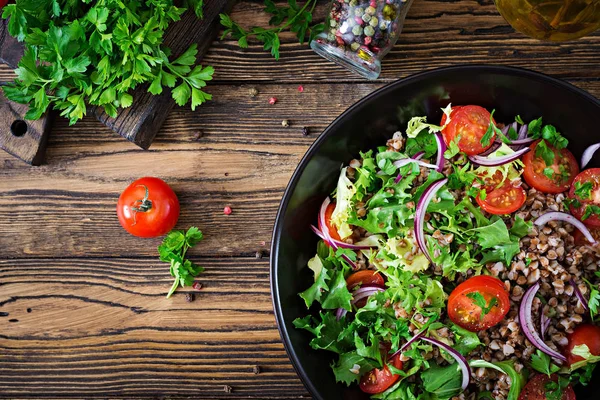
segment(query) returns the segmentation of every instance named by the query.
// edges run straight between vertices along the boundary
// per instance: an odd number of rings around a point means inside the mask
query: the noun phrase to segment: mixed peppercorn
[[[362,60],[368,63],[374,62],[382,52],[386,52],[394,44],[398,31],[398,19],[401,8],[408,4],[407,0],[333,0],[332,6],[329,17],[329,32],[322,34],[317,40],[320,44],[327,43],[337,47],[348,56]]]

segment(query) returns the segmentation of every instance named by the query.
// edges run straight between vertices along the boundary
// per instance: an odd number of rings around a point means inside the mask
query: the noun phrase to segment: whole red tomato
[[[140,237],[156,237],[168,233],[177,223],[180,212],[179,201],[170,186],[161,179],[153,177],[144,177],[135,181],[126,188],[120,196],[117,205],[117,213],[119,221],[123,228],[133,235]]]

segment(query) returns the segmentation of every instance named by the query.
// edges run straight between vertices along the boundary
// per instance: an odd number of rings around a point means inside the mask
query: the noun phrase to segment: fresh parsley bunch
[[[134,100],[130,92],[140,84],[150,83],[148,91],[155,95],[162,93],[164,87],[173,88],[172,95],[177,104],[181,106],[191,101],[191,110],[211,99],[211,95],[201,90],[212,77],[214,71],[213,67],[196,65],[197,46],[193,45],[178,58],[170,62],[170,49],[162,47],[164,34],[170,23],[180,20],[181,15],[190,7],[201,18],[203,0],[185,0],[186,7],[177,7],[172,0],[17,0],[15,4],[5,6],[2,18],[9,18],[8,30],[11,35],[25,43],[25,53],[16,70],[17,78],[14,83],[4,87],[5,96],[12,101],[31,105],[25,119],[39,119],[51,105],[73,124],[86,114],[88,105],[103,107],[108,116],[117,117],[117,109],[130,107]]]
[[[161,245],[158,246],[158,250],[161,261],[170,263],[170,273],[175,279],[167,297],[169,299],[179,286],[192,286],[194,282],[194,278],[204,271],[203,267],[197,265],[185,258],[187,250],[200,242],[203,238],[202,232],[196,227],[190,227],[187,232],[176,230],[171,231],[164,239]]]
[[[300,43],[303,44],[306,39],[307,33],[309,37],[308,42],[325,30],[325,26],[323,23],[313,24],[313,12],[318,0],[307,0],[303,6],[299,6],[296,0],[287,0],[288,5],[279,7],[271,0],[264,0],[265,7],[264,11],[272,16],[269,23],[274,28],[253,27],[247,30],[231,19],[228,15],[224,14],[220,15],[222,25],[226,28],[222,37],[223,38],[229,34],[238,41],[238,45],[242,48],[248,48],[248,37],[254,36],[259,42],[263,43],[265,50],[269,50],[274,58],[278,60],[279,56],[280,41],[279,34],[287,30],[289,30],[295,33]]]

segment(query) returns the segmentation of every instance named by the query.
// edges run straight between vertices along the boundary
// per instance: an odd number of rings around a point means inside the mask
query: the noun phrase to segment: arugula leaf
[[[469,354],[476,348],[483,344],[479,339],[476,333],[472,332],[457,325],[453,323],[450,326],[450,328],[454,334],[455,338],[454,343],[454,349],[458,351],[465,356]]]
[[[521,373],[517,372],[514,366],[514,362],[510,360],[499,362],[495,362],[491,363],[483,360],[473,360],[469,361],[469,365],[473,368],[483,367],[484,368],[491,368],[503,373],[507,374],[510,379],[510,388],[507,396],[507,400],[518,400],[521,391],[525,385],[526,381],[526,377]]]
[[[329,290],[328,286],[327,281],[330,277],[329,272],[326,268],[323,268],[316,278],[314,284],[304,291],[298,295],[304,300],[308,309],[314,301],[320,302],[323,297],[324,293]]]
[[[192,247],[199,243],[203,238],[202,232],[196,227],[190,227],[187,232],[176,230],[170,231],[158,247],[159,256],[161,261],[170,263],[170,273],[175,279],[172,286],[167,295],[169,299],[179,286],[192,286],[194,282],[194,278],[204,271],[202,267],[197,265],[185,258],[187,251]]]
[[[480,307],[481,311],[480,316],[480,320],[483,320],[485,316],[490,312],[492,308],[497,306],[498,304],[496,297],[492,298],[488,304],[483,295],[477,291],[466,294],[467,297],[471,299],[476,306]]]
[[[332,365],[336,380],[336,382],[342,382],[349,386],[353,383],[358,382],[362,375],[376,367],[376,364],[372,361],[361,356],[357,352],[353,351],[347,353],[341,354],[339,360]]]
[[[462,375],[460,368],[457,363],[454,363],[445,367],[441,367],[437,365],[433,365],[428,369],[421,373],[421,378],[423,382],[423,386],[424,390],[432,394],[436,395],[438,399],[448,399],[456,395],[461,391]]]
[[[343,271],[337,271],[332,279],[329,283],[329,291],[321,304],[324,309],[335,309],[342,308],[348,311],[352,310],[351,304],[352,296],[348,290],[346,284]]]
[[[531,221],[525,222],[523,218],[519,216],[516,216],[512,226],[509,231],[511,235],[513,235],[520,239],[524,237],[529,233],[533,226],[533,224]]]
[[[544,353],[539,350],[537,350],[535,354],[532,354],[531,359],[531,367],[537,371],[541,373],[545,374],[549,377],[554,373],[558,372],[560,369],[560,367],[552,363],[550,356]]]

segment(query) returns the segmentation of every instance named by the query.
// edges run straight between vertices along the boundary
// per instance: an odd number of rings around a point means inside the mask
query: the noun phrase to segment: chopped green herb
[[[561,400],[563,396],[565,390],[571,382],[567,377],[559,376],[557,382],[552,381],[548,382],[544,385],[546,398],[548,400]]]
[[[590,200],[592,197],[593,184],[589,181],[587,181],[583,183],[581,181],[577,181],[574,186],[575,188],[574,193],[580,198],[584,200]]]
[[[600,215],[600,206],[599,206],[592,204],[586,204],[584,213],[581,218],[582,222],[583,221],[587,219],[593,215]]]
[[[492,298],[488,304],[483,295],[477,291],[465,295],[472,300],[475,305],[481,308],[480,320],[483,320],[485,316],[490,312],[492,308],[498,305],[498,302],[495,296]]]
[[[554,164],[555,155],[554,151],[550,148],[548,146],[544,140],[541,140],[537,145],[535,149],[535,155],[536,157],[540,157],[544,160],[545,164],[549,167]]]
[[[547,167],[545,169],[544,167],[543,174],[549,179],[553,179],[554,175],[554,171],[553,168]]]
[[[518,124],[524,125],[525,123],[521,117],[522,116],[518,115],[515,118],[515,122],[520,123]]]

